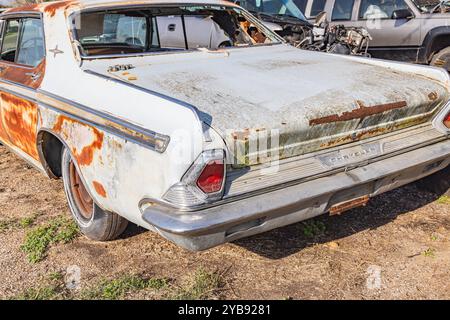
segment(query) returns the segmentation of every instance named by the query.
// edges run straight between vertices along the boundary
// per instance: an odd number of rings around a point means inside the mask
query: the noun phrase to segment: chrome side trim
[[[96,110],[73,101],[53,94],[44,90],[38,89],[36,90],[14,82],[3,79],[0,79],[0,85],[5,84],[0,88],[5,92],[15,95],[56,111],[62,113],[79,121],[99,128],[108,132],[139,144],[145,147],[160,153],[165,152],[170,141],[170,137],[141,127],[112,116],[106,113]]]
[[[198,108],[186,102],[166,95],[149,89],[144,88],[129,82],[116,78],[99,73],[88,69],[84,69],[83,71],[88,74],[96,76],[106,80],[110,81],[141,91],[152,95],[157,97],[177,104],[187,108],[192,111],[201,125],[202,120],[198,117],[199,112]]]
[[[165,152],[170,141],[170,136],[151,131],[129,122],[122,120],[104,112],[99,111],[73,101],[40,89],[37,90],[39,103],[44,104],[62,112],[65,112],[79,118],[79,119],[86,120],[107,130],[120,135],[125,138],[139,143],[161,153]],[[86,115],[84,116],[74,114],[72,110],[74,107]],[[44,96],[39,97],[40,93]]]

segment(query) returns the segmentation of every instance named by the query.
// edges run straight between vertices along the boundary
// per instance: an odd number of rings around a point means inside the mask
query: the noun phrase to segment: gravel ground
[[[45,258],[32,264],[21,247],[27,240],[27,234],[61,216],[69,216],[61,181],[51,181],[0,145],[0,298],[5,299],[21,297],[67,299],[86,297],[86,292],[90,292],[90,298],[152,299],[186,297],[209,298],[252,299],[450,299],[450,198],[420,191],[412,184],[373,199],[366,207],[354,209],[340,216],[323,216],[199,253],[191,253],[166,241],[158,235],[130,224],[124,235],[118,240],[105,243],[91,241],[80,235],[70,241],[49,244]],[[162,279],[164,286],[148,282],[144,285],[127,280],[111,282],[129,275],[137,275],[142,279]],[[72,290],[65,288],[74,269],[80,271]],[[61,281],[47,296],[43,295],[50,282]]]

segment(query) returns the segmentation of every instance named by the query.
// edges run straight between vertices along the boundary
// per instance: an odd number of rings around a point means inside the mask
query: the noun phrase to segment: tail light
[[[450,128],[450,113],[448,113],[445,117],[443,121],[443,124],[446,126],[444,127]]]
[[[178,207],[182,207],[187,209],[216,201],[222,198],[223,194],[226,168],[225,161],[225,153],[223,149],[206,150],[201,153],[184,175],[181,181],[170,187],[163,197],[164,200]]]
[[[224,175],[224,164],[223,160],[214,160],[207,163],[203,170],[198,178],[196,183],[200,190],[207,194],[211,193],[215,193],[221,191],[223,185]]]

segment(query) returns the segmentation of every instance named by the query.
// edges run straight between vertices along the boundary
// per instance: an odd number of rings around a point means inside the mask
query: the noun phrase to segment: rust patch
[[[105,189],[101,183],[97,181],[94,181],[92,182],[95,190],[101,197],[106,198],[106,193]]]
[[[1,73],[1,77],[11,81],[25,85],[34,89],[39,88],[44,77],[45,67],[45,58],[37,67],[33,69],[21,68],[5,63],[1,63],[4,68]],[[31,78],[30,73],[40,74],[41,76],[35,81]]]
[[[16,7],[5,10],[5,13],[11,13],[25,11],[39,11],[39,4],[28,4],[23,6],[17,7]]]
[[[56,13],[56,11],[67,8],[71,5],[77,3],[76,1],[56,1],[58,2],[54,2],[45,6],[44,11],[46,13],[51,17],[53,17]]]
[[[319,118],[309,120],[309,125],[311,126],[330,123],[337,122],[346,121],[363,118],[395,109],[406,107],[407,105],[406,101],[402,101],[391,103],[371,106],[369,107],[365,106],[364,103],[358,100],[357,103],[360,108],[345,112],[340,115],[336,114]]]
[[[1,112],[3,131],[8,137],[9,142],[37,160],[39,159],[36,142],[37,128],[37,105],[27,100],[18,98],[12,94],[2,93],[0,95],[2,106],[2,114]]]
[[[387,132],[387,128],[383,127],[381,128],[376,128],[360,132],[359,133],[355,135],[349,134],[327,142],[320,145],[320,148],[327,148],[332,147],[346,143],[357,141],[371,137],[377,136]]]
[[[241,140],[246,141],[248,140],[251,133],[249,128],[246,128],[242,131],[236,131],[231,133],[233,139],[236,140]]]
[[[60,133],[64,133],[63,123],[66,123],[70,125],[76,124],[81,126],[88,127],[92,132],[94,136],[94,140],[88,145],[83,147],[79,153],[76,146],[71,146],[71,150],[74,156],[77,161],[78,165],[83,166],[87,166],[91,164],[93,160],[95,151],[102,149],[104,134],[95,128],[65,116],[59,115],[57,121],[53,127],[53,131]],[[69,136],[67,132],[65,132],[65,137]]]
[[[369,200],[369,197],[370,196],[366,195],[355,199],[343,202],[335,205],[331,207],[329,211],[330,215],[339,215],[344,212],[354,208],[362,206],[366,206]]]
[[[438,94],[436,92],[432,92],[428,94],[428,98],[432,101],[436,101],[438,97]]]

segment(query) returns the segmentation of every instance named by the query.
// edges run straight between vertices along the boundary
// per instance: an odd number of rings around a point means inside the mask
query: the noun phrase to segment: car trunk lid
[[[449,99],[449,92],[442,83],[414,73],[398,71],[360,61],[352,61],[338,56],[300,50],[283,45],[213,51],[198,51],[176,54],[166,54],[128,59],[86,61],[85,69],[122,80],[145,89],[195,106],[200,119],[216,130],[223,138],[232,154],[235,166],[258,164],[308,153],[360,140],[428,122]],[[132,63],[132,69],[125,71],[111,71],[111,65]]]

